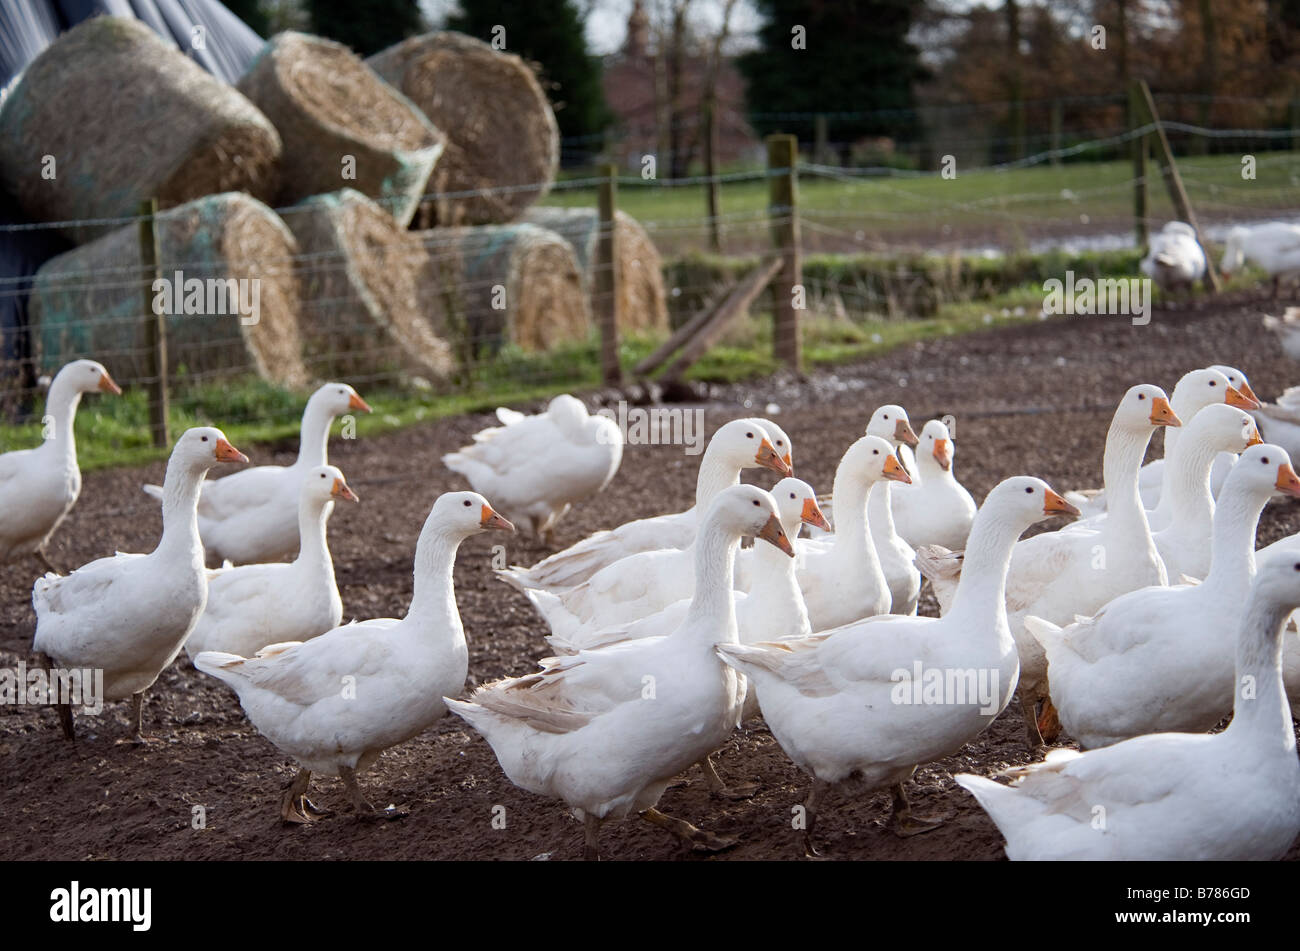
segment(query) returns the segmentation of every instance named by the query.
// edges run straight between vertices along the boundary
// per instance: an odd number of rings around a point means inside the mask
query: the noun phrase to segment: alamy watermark
[[[899,668],[892,672],[890,678],[894,684],[890,693],[891,702],[901,705],[961,705],[978,704],[982,715],[993,716],[1000,711],[999,669],[993,668],[960,668],[926,667],[917,659],[911,669]]]
[[[1069,315],[1131,316],[1133,326],[1145,326],[1150,322],[1151,304],[1150,280],[1146,278],[1075,278],[1074,271],[1065,271],[1065,281],[1053,277],[1043,283],[1044,296],[1043,313],[1048,316]]]
[[[260,278],[186,278],[178,269],[172,278],[156,278],[150,287],[154,293],[152,305],[155,314],[174,316],[238,316],[242,325],[256,325],[260,319]]]
[[[629,406],[626,401],[619,400],[616,408],[606,407],[598,409],[595,413],[615,421],[626,445],[683,445],[687,455],[697,455],[704,451],[705,443],[704,410],[699,408],[665,407],[643,407]],[[597,439],[605,441],[602,430]]]
[[[47,669],[42,667],[28,668],[25,662],[20,661],[16,668],[0,668],[0,705],[15,706],[48,706],[56,704],[68,704],[82,707],[89,715],[98,715],[103,710],[104,671],[98,668],[61,668]]]

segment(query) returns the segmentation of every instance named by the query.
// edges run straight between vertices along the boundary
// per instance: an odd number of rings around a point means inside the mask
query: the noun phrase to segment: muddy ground
[[[574,859],[581,855],[581,828],[556,804],[516,789],[506,780],[486,743],[458,718],[447,717],[415,740],[385,754],[361,781],[373,802],[398,804],[410,817],[398,822],[360,823],[347,814],[338,780],[315,779],[314,800],[337,813],[311,827],[282,827],[276,807],[293,765],[248,723],[232,693],[182,660],[160,678],[146,701],[146,728],[166,742],[142,748],[116,742],[128,735],[127,704],[109,704],[100,718],[80,718],[77,744],[65,743],[49,710],[0,708],[0,855],[37,859],[237,859],[241,858]],[[786,380],[712,388],[704,405],[709,430],[736,416],[773,412],[794,441],[796,473],[827,492],[836,462],[880,402],[901,402],[915,421],[950,412],[958,418],[956,474],[980,499],[1000,478],[1028,472],[1062,489],[1099,485],[1104,437],[1112,405],[1131,383],[1152,381],[1170,389],[1183,371],[1213,362],[1240,366],[1266,401],[1300,377],[1259,322],[1266,305],[1254,297],[1200,301],[1192,310],[1158,311],[1146,328],[1119,318],[1067,318],[920,344],[801,382]],[[362,497],[362,506],[338,509],[329,534],[347,617],[401,616],[412,593],[411,558],[421,522],[438,493],[465,486],[438,461],[491,419],[478,415],[444,420],[388,435],[333,441],[330,455]],[[1019,706],[1014,702],[986,733],[958,754],[920,769],[909,788],[917,812],[948,817],[936,832],[904,840],[887,831],[888,795],[836,799],[823,816],[818,836],[829,856],[845,859],[1000,859],[999,832],[950,775],[961,770],[985,774],[1026,759]],[[761,790],[749,801],[714,801],[697,771],[666,793],[660,808],[739,839],[739,846],[713,859],[794,859],[801,856],[790,810],[805,797],[807,782],[762,726],[736,733],[715,759],[729,782],[757,782]],[[520,595],[491,575],[490,544],[500,536],[468,541],[456,565],[456,590],[470,648],[470,684],[529,671],[545,652],[543,624]],[[161,517],[138,486],[161,479],[162,465],[87,474],[81,500],[51,544],[50,558],[64,569],[119,550],[147,551],[157,540]],[[567,545],[592,530],[691,504],[696,460],[669,446],[630,446],[614,484],[563,522],[556,542]],[[28,561],[0,573],[0,666],[28,659],[34,621],[29,595],[37,567]],[[601,849],[608,859],[696,859],[660,829],[632,820],[605,827]],[[1270,504],[1261,523],[1260,544],[1300,529],[1300,505]],[[296,445],[241,446],[258,463],[291,461]],[[510,541],[509,560],[529,565],[547,552],[517,537]],[[195,805],[204,806],[206,829],[191,828]],[[493,827],[494,806],[505,806],[505,829]]]

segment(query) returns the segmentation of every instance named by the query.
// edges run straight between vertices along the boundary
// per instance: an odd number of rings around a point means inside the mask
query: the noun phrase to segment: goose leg
[[[602,819],[587,812],[584,816],[584,861],[599,861],[598,842],[598,834]]]
[[[817,850],[813,842],[813,837],[818,811],[829,793],[831,788],[830,784],[823,780],[815,778],[804,806],[805,812],[805,825],[803,839],[805,858],[815,860],[819,860],[824,858],[823,854]]]
[[[1062,728],[1057,712],[1049,696],[1044,696],[1037,723],[1037,727],[1044,741],[1050,743],[1055,741],[1059,738]]]
[[[721,852],[738,845],[739,839],[733,836],[722,836],[699,828],[684,820],[671,817],[652,807],[640,813],[643,818],[653,824],[668,831],[690,846],[693,850],[703,852]]]
[[[378,810],[364,797],[357,782],[354,769],[347,766],[339,766],[339,773],[353,809],[359,818],[363,820],[394,819],[404,818],[408,813],[394,809]]]
[[[1035,755],[1045,746],[1044,741],[1039,729],[1036,699],[1023,689],[1020,693],[1020,701],[1027,743],[1031,754]]]
[[[132,736],[128,739],[118,740],[119,744],[129,743],[144,744],[162,742],[156,738],[145,735],[143,728],[143,707],[145,691],[140,691],[132,695],[132,713],[131,717],[133,725]]]
[[[59,570],[50,562],[43,548],[35,550],[33,556],[44,568],[48,572],[56,574],[60,574]]]
[[[752,798],[758,790],[758,784],[745,784],[733,787],[728,787],[718,774],[709,754],[699,762],[708,785],[710,793],[713,797],[734,800],[740,800]]]
[[[75,731],[72,705],[66,701],[53,704],[64,738],[71,742],[75,742]],[[41,652],[36,655],[36,661],[47,673],[47,683],[53,683],[53,663],[47,654]]]
[[[896,834],[903,838],[931,831],[942,826],[942,819],[922,817],[913,814],[901,781],[892,787],[893,801],[891,823]]]
[[[316,821],[316,816],[327,814],[323,811],[318,809],[307,799],[306,794],[312,773],[306,769],[300,769],[283,795],[281,803],[281,818],[284,822],[292,824],[306,824]]]

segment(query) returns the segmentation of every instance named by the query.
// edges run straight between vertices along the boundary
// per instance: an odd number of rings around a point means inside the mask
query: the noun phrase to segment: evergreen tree
[[[600,60],[589,53],[581,15],[572,0],[461,0],[462,12],[449,18],[448,29],[459,31],[490,43],[503,32],[504,50],[540,64],[544,84],[555,110],[561,136],[567,138],[590,135],[602,131],[610,118],[603,92]]]
[[[360,56],[369,56],[422,31],[422,22],[417,0],[367,0],[363,4],[353,0],[306,0],[312,33],[345,43]]]
[[[852,118],[830,117],[829,138],[840,145],[846,160],[849,142],[867,135],[888,135],[904,141],[916,138],[920,127],[914,111],[914,84],[927,77],[916,47],[907,39],[923,0],[754,0],[765,21],[759,32],[759,48],[739,58],[738,66],[747,82],[747,99],[753,125],[759,133],[784,132],[797,134],[802,142],[812,142],[815,120],[772,118],[771,113],[875,112],[875,115]]]

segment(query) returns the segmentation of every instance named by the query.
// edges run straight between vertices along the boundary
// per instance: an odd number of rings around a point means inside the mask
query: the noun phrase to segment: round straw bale
[[[655,332],[667,330],[669,323],[661,258],[655,246],[642,226],[630,215],[618,210],[615,219],[615,262],[618,293],[617,315],[620,329],[627,332]],[[583,274],[584,288],[590,297],[593,290],[597,242],[599,235],[599,215],[595,209],[541,207],[527,210],[524,220],[544,227],[563,237],[573,245]]]
[[[222,191],[245,191],[267,200],[276,193],[281,139],[267,118],[239,92],[209,74],[137,20],[108,16],[88,19],[57,39],[29,65],[0,107],[0,176],[31,219],[46,221],[126,217],[136,214],[140,200],[157,197],[162,209]],[[67,228],[65,234],[79,243],[111,231],[111,226]]]
[[[421,242],[376,204],[357,191],[347,189],[314,197],[283,211],[285,221],[298,240],[303,256],[300,266],[301,323],[307,362],[314,376],[370,377],[396,371],[441,377],[452,368],[449,345],[436,334],[419,294],[426,256]]]
[[[297,320],[298,300],[292,264],[297,249],[292,235],[272,210],[242,192],[209,196],[158,214],[157,264],[163,284],[150,287],[151,300],[146,304],[138,225],[125,226],[49,260],[38,270],[29,305],[34,337],[43,365],[54,367],[80,356],[92,356],[112,367],[114,374],[128,380],[147,377],[145,325],[150,305],[166,314],[169,373],[183,369],[189,378],[248,370],[280,385],[295,386],[306,382]]]
[[[592,325],[576,256],[571,245],[558,235],[531,223],[438,229],[416,232],[428,253],[424,300],[440,300],[445,335],[457,337],[471,356],[494,352],[507,342],[532,352],[546,351],[564,342],[586,339]]]
[[[295,32],[283,32],[270,39],[238,84],[238,88],[269,117],[284,141],[282,204],[347,187],[358,191],[380,203],[403,226],[407,225],[443,148],[443,136],[407,98],[387,84],[343,44]]]
[[[555,177],[559,156],[559,135],[554,113],[532,69],[516,55],[499,52],[480,40],[454,32],[441,32],[412,37],[369,58],[366,63],[416,104],[447,138],[447,146],[425,190],[440,196],[425,205],[432,214],[420,217],[421,226],[492,224],[512,221],[547,192]],[[505,192],[451,198],[448,193],[505,188]]]

